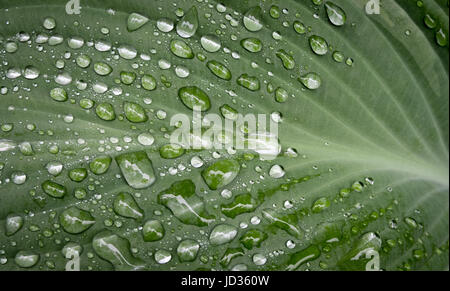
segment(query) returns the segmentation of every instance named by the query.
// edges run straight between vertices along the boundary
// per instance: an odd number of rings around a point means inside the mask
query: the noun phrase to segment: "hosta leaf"
[[[0,270],[64,270],[74,252],[79,254],[81,270],[361,270],[379,268],[386,270],[448,270],[449,205],[448,136],[449,92],[448,1],[384,0],[377,15],[377,7],[366,7],[368,1],[254,0],[201,1],[175,0],[82,1],[81,14],[66,14],[66,0],[3,0],[0,7]],[[277,123],[281,152],[273,159],[280,147],[272,144],[270,149],[206,148],[207,142],[190,133],[204,148],[184,149],[169,138],[181,126],[171,118],[183,113],[192,121],[196,114],[218,114],[222,121],[235,122],[240,114],[263,114]],[[244,124],[237,128],[254,145],[256,133]],[[199,132],[207,132],[212,123],[205,121]]]

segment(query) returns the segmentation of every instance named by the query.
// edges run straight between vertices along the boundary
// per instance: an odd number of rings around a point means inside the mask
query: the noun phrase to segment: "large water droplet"
[[[124,102],[123,106],[124,108],[124,113],[127,119],[131,122],[136,123],[140,123],[145,122],[149,119],[146,113],[144,108],[140,105],[136,103],[130,102]]]
[[[194,58],[194,55],[192,50],[190,46],[185,42],[181,40],[172,40],[170,44],[170,49],[173,54],[181,58],[187,59],[191,59]]]
[[[18,232],[23,226],[24,222],[24,221],[23,217],[17,214],[10,214],[6,217],[5,224],[5,233],[7,236],[11,236]]]
[[[245,194],[239,195],[235,197],[234,201],[228,204],[222,205],[221,209],[223,214],[228,217],[233,218],[234,218],[239,215],[252,212],[257,208],[259,203],[256,199],[254,199],[250,193]]]
[[[184,87],[180,88],[178,94],[181,100],[186,106],[192,110],[193,110],[195,106],[198,106],[201,111],[207,111],[210,107],[211,106],[209,97],[204,91],[199,88],[195,86],[191,86],[187,87]]]
[[[260,88],[260,82],[258,78],[247,74],[242,74],[237,80],[238,85],[239,85],[251,91],[258,91]]]
[[[159,220],[148,220],[144,225],[142,231],[144,241],[147,242],[159,241],[163,238],[165,234],[165,230],[163,226]]]
[[[95,111],[98,117],[103,120],[107,121],[111,121],[115,119],[116,117],[115,111],[113,106],[109,103],[101,103],[96,107]]]
[[[295,65],[295,61],[292,55],[288,54],[285,50],[281,49],[282,50],[277,51],[276,55],[279,57],[282,62],[285,69],[290,70],[294,69]]]
[[[325,5],[328,17],[331,23],[335,25],[336,26],[342,26],[345,24],[346,20],[346,14],[344,10],[342,8],[335,4],[331,2],[326,2]]]
[[[132,195],[128,193],[123,192],[118,194],[117,195],[114,200],[113,207],[115,213],[121,216],[135,219],[139,220],[143,218],[144,216],[144,212],[139,206]]]
[[[241,41],[241,46],[248,51],[252,53],[256,53],[261,51],[263,47],[261,40],[260,40],[256,38],[246,38]]]
[[[140,270],[145,267],[144,262],[140,259],[134,257],[131,252],[130,243],[127,239],[121,237],[111,232],[106,230],[101,232],[95,236],[92,242],[92,247],[99,257],[108,261],[114,266],[115,270],[122,271],[129,271]]]
[[[233,160],[222,160],[215,163],[206,169],[202,172],[202,176],[204,180],[211,190],[215,190],[224,187],[232,182],[236,178],[239,173],[240,169],[240,165],[237,161]]]
[[[251,250],[254,248],[259,248],[261,245],[268,237],[267,233],[261,231],[256,229],[251,229],[253,230],[248,230],[245,234],[241,236],[240,241],[243,246],[248,249]]]
[[[90,169],[93,173],[97,175],[101,175],[107,172],[111,164],[112,160],[112,158],[108,156],[100,156],[96,158],[89,164]]]
[[[207,66],[212,73],[219,78],[225,80],[231,80],[232,76],[231,72],[226,66],[219,62],[214,60],[207,62]]]
[[[127,30],[131,32],[136,30],[140,28],[148,22],[149,20],[148,18],[140,14],[136,13],[131,13],[128,18],[127,21]]]
[[[185,149],[181,146],[177,144],[169,144],[162,146],[160,149],[160,156],[165,159],[173,159],[177,158],[181,156],[185,153]]]
[[[65,231],[71,234],[78,234],[83,232],[90,228],[95,222],[94,218],[88,211],[82,210],[76,207],[70,207],[62,212],[59,218],[60,223]]]
[[[150,186],[154,183],[156,179],[153,168],[152,164],[145,151],[140,151],[138,152],[128,153],[120,155],[116,157],[116,161],[120,168],[123,175],[129,186],[135,189],[142,189],[146,188]]]
[[[198,28],[199,25],[198,20],[198,14],[197,9],[194,5],[183,17],[177,24],[176,29],[178,35],[184,38],[189,38],[193,36],[196,32]]]
[[[309,38],[309,40],[310,46],[314,53],[318,55],[323,55],[327,54],[328,50],[328,44],[325,39],[319,36],[315,35],[314,35]]]
[[[221,42],[219,38],[215,35],[208,34],[201,37],[201,44],[204,49],[209,52],[212,53],[219,51],[221,47]]]
[[[243,22],[246,29],[252,32],[256,32],[262,29],[263,26],[261,16],[261,8],[258,6],[251,8],[244,14]]]
[[[232,241],[236,236],[238,231],[236,227],[226,224],[221,224],[219,225],[218,225],[212,230],[210,235],[209,240],[212,245],[220,245],[228,243]]]
[[[32,251],[19,251],[16,255],[14,260],[16,264],[20,267],[24,268],[28,268],[32,267],[38,263],[40,255]]]
[[[178,218],[182,222],[186,224],[200,226],[206,226],[213,222],[215,217],[206,212],[203,200],[195,194],[196,188],[194,183],[190,180],[185,180],[173,183],[171,187],[158,195],[158,202],[170,209],[174,216]]]
[[[43,191],[50,196],[56,198],[62,198],[67,194],[67,190],[66,187],[57,183],[48,180],[44,182],[41,184]]]
[[[290,256],[286,270],[289,271],[294,271],[298,269],[301,265],[319,258],[321,253],[319,248],[314,245],[312,245]]]
[[[184,240],[178,245],[177,250],[177,254],[181,262],[191,262],[195,260],[199,251],[200,247],[199,243],[194,240],[188,239]]]
[[[320,87],[322,82],[320,77],[318,74],[311,72],[299,77],[299,81],[307,88],[311,90],[315,90],[319,88]]]

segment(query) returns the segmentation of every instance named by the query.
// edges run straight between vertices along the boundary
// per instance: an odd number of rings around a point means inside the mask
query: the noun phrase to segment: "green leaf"
[[[75,251],[79,255],[81,270],[363,270],[380,268],[384,270],[449,270],[449,218],[449,92],[448,1],[383,0],[379,14],[366,14],[367,0],[182,1],[120,0],[84,1],[79,14],[65,14],[66,0],[7,0],[0,5],[0,270],[64,270]],[[238,114],[263,114],[277,123],[279,143],[269,149],[207,148],[216,142],[201,140],[202,148],[185,148],[169,139],[172,133],[184,127],[170,119],[181,114],[189,116],[189,124],[201,124],[200,133],[209,133],[214,123],[206,115],[217,114],[223,122],[233,122],[251,145],[257,135],[249,125],[239,123]],[[203,119],[194,120],[197,106]],[[199,138],[193,129],[190,138]]]

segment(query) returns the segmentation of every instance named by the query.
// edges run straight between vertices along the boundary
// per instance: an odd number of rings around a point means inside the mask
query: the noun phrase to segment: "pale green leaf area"
[[[447,270],[449,262],[448,244],[449,232],[449,52],[448,41],[449,13],[448,0],[382,0],[380,14],[366,15],[366,0],[313,1],[309,0],[223,0],[136,0],[82,1],[81,14],[65,14],[66,0],[0,0],[0,270],[64,270],[72,253],[80,254],[80,270],[365,270],[376,252],[382,270]],[[176,128],[170,125],[171,116],[181,113],[191,116],[195,105],[205,113],[216,113],[231,120],[238,113],[269,114],[279,122],[280,153],[275,160],[263,160],[256,152],[237,150],[184,150],[170,143],[169,136]]]

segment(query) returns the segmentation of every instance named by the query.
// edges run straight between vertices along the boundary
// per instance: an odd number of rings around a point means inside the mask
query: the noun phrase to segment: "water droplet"
[[[202,176],[208,186],[212,190],[216,190],[220,188],[224,187],[231,183],[237,176],[240,170],[240,166],[238,162],[234,160],[222,160],[215,163],[206,169],[202,172]]]
[[[203,200],[195,194],[196,186],[191,180],[183,180],[172,184],[170,188],[161,192],[158,196],[158,203],[163,205],[170,209],[174,216],[184,223],[189,225],[206,226],[213,222],[215,217],[206,212]]]
[[[161,240],[164,236],[165,234],[165,230],[163,226],[159,220],[148,220],[144,225],[142,230],[143,238],[145,242],[152,242]]]
[[[36,67],[32,66],[27,66],[24,70],[23,77],[30,80],[33,80],[39,77],[40,73],[38,69]]]
[[[237,80],[238,85],[239,85],[251,91],[258,91],[260,88],[260,82],[258,78],[253,76],[249,76],[248,74],[242,74]]]
[[[20,267],[24,268],[28,268],[32,267],[38,263],[40,256],[32,251],[19,251],[16,255],[14,260],[16,264]]]
[[[48,180],[44,182],[41,184],[43,191],[50,196],[56,198],[62,198],[66,195],[67,191],[66,187],[57,183]]]
[[[299,81],[307,88],[311,90],[315,90],[319,88],[320,87],[322,82],[320,77],[318,74],[314,73],[307,73],[307,74],[300,77],[299,76]]]
[[[24,172],[18,171],[11,173],[11,179],[15,185],[21,185],[25,183],[27,179],[27,175]]]
[[[191,59],[194,58],[194,55],[190,46],[185,42],[181,40],[172,40],[170,44],[170,49],[173,54],[181,58],[187,59]]]
[[[193,36],[196,32],[198,28],[199,25],[198,20],[198,14],[197,9],[194,5],[183,17],[177,24],[176,28],[177,34],[183,38],[189,38]]]
[[[22,74],[20,69],[15,67],[14,68],[10,68],[7,70],[6,77],[10,79],[15,79],[21,76]]]
[[[209,34],[201,37],[201,44],[204,49],[208,52],[213,53],[219,51],[222,45],[220,40],[217,36]]]
[[[203,166],[204,165],[204,161],[198,156],[193,156],[195,157],[192,157],[191,161],[191,165],[195,168],[199,168]]]
[[[248,230],[245,234],[241,236],[240,241],[243,246],[249,250],[251,250],[254,248],[259,248],[261,245],[268,237],[267,233],[261,231],[256,229],[250,229],[252,230]]]
[[[149,20],[148,18],[140,14],[136,13],[131,13],[128,18],[127,21],[127,30],[131,32],[137,30],[147,23]]]
[[[157,86],[156,81],[156,79],[151,75],[147,75],[149,74],[142,76],[141,80],[141,84],[144,89],[151,91],[155,90]]]
[[[276,210],[270,209],[266,209],[261,213],[263,213],[263,217],[266,219],[275,226],[285,231],[289,234],[293,236],[298,239],[301,239],[302,235],[302,232],[298,225],[298,217],[294,214],[288,214],[284,216],[282,216],[279,214],[274,211]]]
[[[72,257],[77,256],[79,257],[83,251],[83,247],[77,243],[73,242],[69,242],[63,247],[62,252],[64,258],[74,258]]]
[[[243,22],[246,29],[252,32],[256,32],[262,29],[263,26],[261,16],[261,8],[258,6],[251,8],[244,14]]]
[[[280,17],[281,13],[281,12],[278,6],[272,5],[269,11],[270,16],[275,19],[278,19]]]
[[[84,43],[84,39],[80,37],[77,36],[69,38],[67,42],[69,47],[73,49],[79,49],[83,47]]]
[[[237,248],[228,248],[220,260],[220,264],[225,268],[230,264],[232,260],[245,254],[243,249],[239,247]]]
[[[212,245],[220,245],[228,243],[232,241],[236,236],[238,231],[236,227],[226,224],[221,224],[219,225],[218,225],[212,230],[210,235],[209,240]]]
[[[177,66],[175,69],[175,71],[176,75],[180,78],[186,78],[190,75],[190,71],[187,67],[181,66]]]
[[[436,33],[436,41],[439,46],[444,47],[448,44],[448,37],[447,35],[441,27]]]
[[[258,253],[253,255],[252,260],[255,265],[260,266],[265,265],[267,261],[267,258],[262,254],[261,254]]]
[[[18,46],[16,42],[10,42],[12,41],[5,43],[5,48],[6,52],[11,53],[13,53],[17,51],[18,50]]]
[[[115,119],[116,117],[115,111],[113,106],[109,103],[100,103],[96,108],[96,113],[99,118],[106,121],[111,121]]]
[[[365,255],[380,251],[382,243],[381,239],[376,233],[372,232],[368,232],[360,237],[355,243],[353,247],[340,260],[337,265],[339,270],[348,271],[363,271],[367,270],[368,264],[371,259],[372,259],[373,255],[369,256]]]
[[[285,69],[290,70],[294,69],[295,65],[295,61],[292,55],[288,54],[285,50],[282,49],[276,52],[277,57],[279,57],[282,62]]]
[[[154,256],[155,260],[158,264],[165,264],[169,262],[171,262],[170,261],[172,257],[171,253],[165,250],[160,250],[156,251]]]
[[[185,240],[184,240],[178,245],[177,250],[177,254],[181,262],[191,262],[195,260],[199,251],[200,247],[199,243],[193,240],[189,239]]]
[[[101,232],[95,236],[92,242],[92,247],[99,257],[108,261],[114,266],[115,270],[122,271],[142,270],[145,266],[143,261],[134,257],[131,252],[130,247],[130,242],[126,239],[119,236],[111,232],[106,230]]]
[[[56,26],[56,21],[55,19],[51,17],[48,17],[44,19],[43,26],[46,29],[51,30],[55,28]]]
[[[124,108],[124,113],[127,119],[131,122],[136,123],[140,123],[145,122],[149,119],[146,113],[144,108],[138,104],[130,102],[124,102],[123,106]]]
[[[116,161],[119,166],[124,177],[129,186],[135,189],[142,189],[147,188],[153,184],[156,179],[153,168],[152,164],[145,151],[140,151],[138,152],[128,153],[120,155],[116,157]]]
[[[11,236],[18,232],[23,226],[24,222],[24,221],[23,217],[17,214],[10,214],[6,217],[5,224],[5,232],[6,236]]]
[[[173,159],[177,158],[181,156],[185,153],[185,149],[181,146],[177,144],[168,144],[163,146],[162,146],[159,151],[160,151],[160,156],[165,159]]]
[[[246,38],[241,41],[241,46],[248,51],[252,53],[257,53],[261,51],[263,47],[261,40],[260,40],[256,38]]]
[[[154,143],[155,139],[150,133],[141,133],[138,137],[138,142],[142,145],[146,146],[150,146]]]
[[[86,169],[84,168],[77,168],[69,171],[69,177],[72,181],[77,182],[81,182],[86,179],[86,178],[88,174]]]
[[[118,194],[117,194],[114,200],[113,207],[115,213],[121,216],[131,218],[138,220],[142,219],[144,216],[144,212],[139,206],[131,194],[123,192]]]
[[[231,72],[226,66],[219,62],[214,60],[207,62],[207,66],[212,73],[219,78],[225,80],[231,80],[232,76]]]
[[[157,20],[157,28],[161,31],[167,33],[173,30],[174,28],[174,21],[168,18],[162,18]]]
[[[178,94],[178,95],[185,106],[186,106],[193,111],[195,106],[198,106],[201,111],[206,111],[211,107],[210,100],[209,96],[202,90],[199,88],[195,86],[192,86],[188,87],[183,87],[179,89]]]
[[[105,76],[109,75],[112,71],[112,67],[107,64],[102,62],[99,62],[94,64],[94,70],[97,74],[101,76]]]
[[[436,20],[429,14],[426,14],[424,18],[424,22],[425,24],[428,28],[432,29],[436,28],[437,24]]]
[[[346,14],[344,10],[342,8],[335,4],[331,2],[326,2],[325,5],[328,17],[331,23],[336,26],[342,26],[345,24],[346,20]]]
[[[269,171],[269,176],[273,178],[278,179],[282,178],[286,174],[282,166],[278,165],[273,165]]]
[[[244,194],[236,196],[232,203],[222,205],[221,209],[223,214],[228,217],[233,218],[234,218],[239,215],[246,213],[252,212],[257,208],[259,204],[257,200],[253,198],[251,194],[247,193],[248,194]]]
[[[318,247],[314,245],[312,245],[290,256],[286,270],[289,271],[294,271],[298,269],[301,265],[319,258],[321,253]]]
[[[59,218],[60,223],[65,231],[71,234],[78,234],[83,232],[90,228],[95,222],[94,218],[88,211],[82,210],[76,207],[70,207],[62,212]]]
[[[137,50],[134,48],[130,46],[126,45],[121,45],[118,49],[119,56],[125,59],[129,60],[134,59],[137,55]]]
[[[295,31],[299,34],[305,34],[307,32],[307,28],[306,27],[303,23],[299,21],[295,21],[293,25]]]
[[[327,54],[328,50],[328,44],[325,39],[319,36],[315,35],[314,35],[309,38],[309,40],[310,46],[314,53],[318,55],[323,55]]]
[[[288,92],[283,88],[280,87],[275,90],[275,100],[280,103],[282,103],[286,102],[289,96],[288,97]]]
[[[313,204],[311,209],[313,213],[319,213],[330,207],[331,203],[329,199],[325,197],[324,197],[317,199]]]
[[[336,51],[333,54],[333,58],[336,62],[341,63],[344,61],[345,57],[342,52]]]

